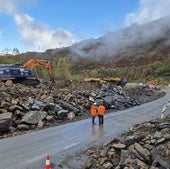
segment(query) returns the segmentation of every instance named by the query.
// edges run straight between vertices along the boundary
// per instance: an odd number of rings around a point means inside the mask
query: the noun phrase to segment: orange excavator
[[[35,59],[31,59],[26,62],[26,63],[22,65],[16,64],[0,64],[0,81],[2,81],[4,82],[8,80],[12,80],[15,83],[20,83],[26,85],[32,85],[36,86],[36,85],[40,84],[40,83],[39,79],[35,77],[35,73],[33,69],[36,67],[42,67],[48,70],[49,76],[51,82],[54,82],[54,78],[53,73],[51,62],[47,60]]]
[[[53,79],[54,76],[53,73],[51,62],[47,60],[35,59],[31,59],[29,60],[22,66],[20,67],[26,68],[30,70],[32,70],[36,67],[38,67],[36,66],[42,67],[47,69],[51,80],[52,79]]]
[[[48,70],[49,76],[51,82],[54,82],[54,74],[52,69],[52,65],[50,61],[48,60],[35,59],[31,59],[29,60],[22,66],[20,67],[26,68],[32,71],[33,71],[35,67],[42,67]]]

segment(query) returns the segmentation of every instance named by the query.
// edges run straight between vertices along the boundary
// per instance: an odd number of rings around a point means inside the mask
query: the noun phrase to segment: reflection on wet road
[[[91,137],[93,138],[94,136],[94,138],[99,136],[100,135],[104,134],[104,126],[102,125],[92,125],[91,130]]]

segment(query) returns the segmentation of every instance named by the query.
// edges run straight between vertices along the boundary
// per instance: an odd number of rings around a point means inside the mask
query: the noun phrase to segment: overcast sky
[[[126,27],[134,23],[142,24],[159,18],[165,16],[170,15],[170,0],[83,0],[14,0],[0,0],[0,51],[6,49],[13,50],[13,48],[18,48],[20,52],[33,51],[44,51],[48,49],[69,46],[78,41],[91,38],[96,38],[104,35],[108,32],[117,30],[121,28]]]

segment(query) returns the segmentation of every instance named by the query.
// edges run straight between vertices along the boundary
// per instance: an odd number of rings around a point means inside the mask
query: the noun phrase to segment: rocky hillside
[[[106,35],[97,39],[90,39],[80,42],[69,47],[58,49],[49,49],[44,52],[28,52],[18,55],[14,56],[0,57],[0,63],[15,63],[19,61],[23,64],[29,59],[35,58],[42,59],[47,59],[52,61],[55,78],[58,80],[69,79],[76,80],[82,80],[88,77],[123,77],[129,81],[133,81],[144,82],[154,79],[158,79],[162,83],[170,84],[170,66],[170,30],[169,17],[166,17],[146,24],[140,25],[133,25],[115,32],[110,32]],[[38,70],[39,77],[46,78],[46,75],[43,70]]]

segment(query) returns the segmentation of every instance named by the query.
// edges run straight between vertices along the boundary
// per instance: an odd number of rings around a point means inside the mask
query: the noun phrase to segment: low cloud
[[[131,47],[139,45],[148,45],[153,43],[158,40],[163,39],[162,45],[170,45],[169,35],[170,25],[169,19],[170,21],[170,10],[168,9],[170,6],[170,0],[139,0],[139,6],[137,10],[126,15],[125,24],[125,28],[119,30],[115,32],[110,32],[101,38],[84,41],[80,44],[76,44],[71,47],[72,55],[74,57],[91,57],[96,58],[109,56],[107,57],[114,57],[118,53]]]
[[[135,11],[126,15],[125,21],[125,25],[128,26],[135,23],[141,24],[149,22],[153,20],[160,19],[158,18],[164,17],[170,15],[170,9],[169,11],[170,4],[170,0],[140,0],[138,9]]]
[[[47,25],[43,24],[36,23],[36,21],[30,16],[29,15],[22,12],[19,6],[22,2],[23,3],[27,1],[15,0],[0,0],[0,13],[6,14],[12,16],[16,25],[20,35],[21,35],[21,41],[25,46],[25,47],[29,49],[43,51],[47,49],[54,48],[70,46],[74,42],[73,35],[68,31],[64,29],[60,28],[54,29],[56,30],[51,30]],[[2,36],[1,32],[0,34],[0,38]],[[5,39],[5,34],[4,37]]]

